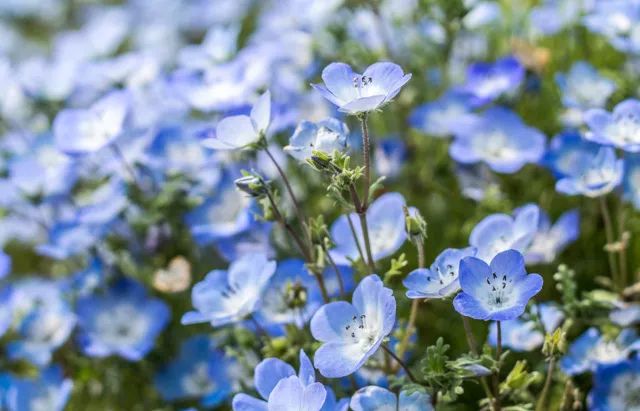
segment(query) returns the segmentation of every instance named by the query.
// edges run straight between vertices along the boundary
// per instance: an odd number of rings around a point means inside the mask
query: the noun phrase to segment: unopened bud
[[[235,180],[235,184],[238,189],[248,194],[253,197],[261,197],[266,194],[267,190],[267,184],[261,177],[254,175],[246,175],[246,176],[239,178]]]

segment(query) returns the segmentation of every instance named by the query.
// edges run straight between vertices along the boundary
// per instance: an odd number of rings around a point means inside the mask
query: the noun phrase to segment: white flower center
[[[362,352],[366,352],[373,346],[376,341],[379,331],[376,325],[367,321],[367,316],[363,314],[358,316],[354,315],[350,323],[345,326],[345,331],[347,338],[351,340],[355,344],[360,346]]]
[[[623,116],[615,116],[613,123],[607,126],[605,131],[610,137],[612,141],[618,144],[636,144],[640,143],[640,119],[638,116],[631,114],[627,114]]]
[[[111,307],[111,309],[102,311],[95,319],[95,329],[99,339],[104,343],[113,347],[133,345],[142,339],[148,330],[149,325],[149,318],[141,314],[138,308],[129,303],[122,303]]]
[[[191,396],[201,396],[212,392],[215,388],[215,384],[211,379],[209,375],[209,365],[205,362],[200,362],[195,364],[191,372],[182,378],[181,385],[186,393]]]
[[[615,378],[611,384],[611,389],[608,398],[608,404],[612,411],[640,411],[640,375],[628,372],[615,377]]]
[[[510,306],[512,300],[514,289],[512,281],[506,274],[500,275],[494,271],[490,276],[486,277],[486,293],[485,300],[486,306],[493,310],[497,310]]]

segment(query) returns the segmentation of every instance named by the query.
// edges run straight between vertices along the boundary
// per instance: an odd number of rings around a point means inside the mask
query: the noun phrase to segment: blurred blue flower
[[[129,93],[124,91],[113,91],[96,102],[89,109],[63,109],[56,117],[53,124],[55,143],[59,150],[70,155],[80,155],[93,153],[111,144],[121,133],[131,105],[131,97]]]
[[[252,200],[236,188],[234,181],[237,175],[233,170],[225,170],[212,195],[204,200],[201,204],[186,214],[185,219],[196,242],[201,245],[206,245],[217,240],[229,238],[246,230],[253,222],[253,214],[251,210]]]
[[[586,7],[584,0],[544,0],[531,10],[530,19],[531,25],[544,35],[554,35],[571,24],[575,24],[580,16],[582,9]]]
[[[171,401],[190,399],[197,399],[205,407],[212,407],[218,405],[229,396],[233,388],[233,368],[235,364],[229,359],[215,345],[215,341],[207,335],[196,335],[182,342],[178,356],[159,370],[154,379],[157,389],[164,400]]]
[[[11,325],[13,319],[12,294],[12,287],[7,286],[0,289],[0,336],[1,338]],[[0,403],[1,406],[1,400]]]
[[[314,88],[322,94],[325,98],[338,107],[340,111],[350,114],[364,113],[378,109],[391,101],[411,78],[411,74],[404,74],[403,70],[396,64],[388,62],[378,62],[368,67],[363,74],[355,73],[350,66],[344,63],[332,63],[323,69],[322,76],[323,84],[311,84]]]
[[[276,262],[268,260],[264,254],[248,254],[231,263],[228,270],[214,270],[208,273],[205,279],[195,285],[192,290],[192,302],[196,311],[191,311],[184,314],[181,320],[182,324],[190,324],[210,322],[212,326],[216,327],[240,321],[255,311],[261,301],[263,294],[276,270]]]
[[[544,134],[534,128],[525,125],[517,114],[507,109],[499,107],[491,107],[481,115],[467,116],[453,126],[455,138],[449,152],[453,159],[464,164],[472,164],[480,162],[486,162],[492,170],[501,173],[513,173],[519,171],[525,164],[538,162],[544,153],[546,140]]]
[[[585,113],[584,118],[589,130],[585,135],[586,139],[600,144],[611,145],[629,152],[636,152],[640,151],[640,101],[633,99],[627,99],[615,106],[612,113],[602,109],[596,108],[590,110]]]
[[[573,64],[567,73],[558,73],[555,78],[562,95],[562,102],[566,107],[584,109],[597,108],[604,107],[608,99],[617,88],[616,83],[612,80],[599,74],[593,66],[586,62],[582,61],[578,61]]]
[[[314,361],[315,365],[323,376],[330,378],[336,378],[346,376],[356,371],[365,363],[368,358],[376,352],[383,340],[391,331],[395,323],[396,307],[396,302],[391,289],[385,288],[378,275],[370,275],[363,279],[353,293],[352,304],[342,301],[334,302],[324,305],[316,312],[311,320],[311,331],[314,338],[324,343],[315,353]]]
[[[541,209],[539,216],[538,229],[530,244],[524,252],[525,260],[527,264],[551,263],[556,259],[557,255],[578,238],[580,231],[580,215],[578,210],[574,209],[566,212],[561,215],[552,226],[548,215]]]
[[[367,211],[367,216],[372,255],[374,262],[394,254],[403,244],[407,238],[404,226],[404,211],[405,201],[402,195],[398,193],[386,193],[371,203]],[[329,252],[338,265],[350,265],[352,261],[358,260],[360,254],[359,249],[364,252],[365,245],[359,218],[355,212],[340,216],[332,225],[330,231],[336,246]],[[354,240],[349,221],[353,226],[358,239]]]
[[[215,130],[215,135],[203,140],[202,143],[205,147],[220,150],[230,150],[246,148],[258,142],[265,137],[271,121],[271,95],[268,90],[260,96],[251,109],[250,116],[244,115],[237,115],[226,117],[219,121]]]
[[[296,128],[289,141],[289,145],[284,147],[284,151],[301,162],[311,157],[312,151],[317,150],[332,154],[334,150],[341,152],[345,151],[347,147],[347,139],[349,132],[347,125],[334,118],[331,118],[315,123],[308,121],[302,121]]]
[[[610,339],[602,335],[597,329],[592,327],[587,330],[572,342],[568,349],[567,353],[562,357],[559,363],[561,368],[564,373],[571,376],[583,373],[587,371],[595,371],[599,365],[614,364],[626,359],[632,351],[639,349],[638,336],[633,329],[623,329],[615,339]]]
[[[561,193],[572,195],[580,194],[592,198],[598,197],[607,194],[616,188],[622,181],[624,169],[624,161],[621,159],[617,159],[614,149],[609,147],[601,147],[596,154],[584,159],[582,163],[576,164],[576,168],[568,175],[559,179],[556,183],[556,190]]]
[[[76,324],[76,317],[65,301],[61,300],[41,307],[36,307],[20,320],[19,326],[17,327],[18,339],[7,343],[7,355],[11,360],[24,359],[39,367],[44,367],[50,363],[53,352],[64,344],[69,337]]]
[[[640,2],[633,0],[614,0],[610,1],[596,1],[594,5],[587,15],[583,19],[583,24],[591,31],[599,34],[603,36],[610,42],[613,47],[622,52],[631,53],[638,53],[640,50],[640,41],[637,34],[640,23]]]
[[[269,222],[253,221],[247,229],[235,235],[216,240],[216,248],[220,255],[227,261],[232,261],[237,259],[246,254],[257,253],[265,254],[270,258],[275,258],[275,250],[270,240],[273,227],[273,223]]]
[[[399,396],[393,392],[381,387],[375,386],[368,386],[358,390],[351,399],[350,404],[351,409],[355,411],[378,411],[393,410],[430,411],[435,410],[431,404],[431,398],[427,393],[417,392],[408,395],[404,390],[400,392]]]
[[[640,391],[640,358],[635,358],[619,362],[600,366],[596,368],[593,387],[589,394],[588,399],[589,409],[593,411],[626,411],[640,408],[640,398],[638,394]]]
[[[523,320],[519,318],[501,322],[502,340],[502,345],[509,348],[514,351],[531,351],[539,347],[544,343],[545,333],[552,333],[560,324],[564,319],[564,315],[560,309],[553,303],[543,303],[532,306],[533,313],[537,312],[536,319]],[[488,344],[495,347],[497,344],[497,324],[493,321],[489,327]]]
[[[84,297],[91,294],[104,285],[108,270],[100,259],[94,257],[87,266],[86,268],[75,273],[67,280],[66,285],[68,291],[75,297]]]
[[[470,93],[478,100],[477,103],[482,104],[489,102],[505,94],[514,92],[519,87],[523,80],[525,75],[525,70],[521,63],[514,56],[506,56],[495,61],[494,63],[482,62],[474,63],[468,67],[466,81],[460,90]]]
[[[640,323],[640,304],[636,303],[623,303],[625,302],[617,304],[615,309],[610,312],[609,318],[613,323],[622,327],[628,327]]]
[[[469,238],[469,244],[477,249],[476,257],[483,260],[488,263],[500,252],[510,249],[524,252],[535,236],[538,230],[540,215],[540,208],[534,204],[527,204],[514,211],[513,217],[500,213],[489,215],[479,222],[473,229]]]
[[[39,377],[35,379],[10,378],[10,384],[6,393],[6,403],[8,411],[34,411],[38,410],[57,411],[62,411],[65,407],[72,390],[73,384],[72,380],[64,378],[61,366],[53,366],[46,369],[42,370]]]
[[[624,175],[623,180],[624,198],[632,203],[636,209],[640,209],[640,155],[636,154],[627,154],[624,159]]]
[[[553,137],[542,161],[543,164],[552,170],[555,175],[559,178],[571,175],[584,164],[590,162],[592,158],[596,155],[601,146],[598,144],[585,140],[578,132],[572,131],[565,131]]]
[[[202,144],[196,133],[192,130],[193,126],[187,125],[175,125],[162,128],[156,132],[154,137],[148,148],[148,153],[150,157],[147,162],[148,166],[153,168],[162,174],[171,175],[182,173],[195,178],[199,177],[199,172],[209,172],[214,173],[218,165],[215,159]]]
[[[459,269],[460,261],[466,257],[475,255],[477,250],[473,247],[469,247],[462,249],[454,249],[450,248],[445,250],[438,255],[429,269],[419,268],[409,273],[407,277],[403,280],[403,285],[408,289],[406,296],[412,299],[437,298],[444,298],[455,293],[460,289],[459,276]]]
[[[484,200],[489,193],[498,198],[502,195],[500,191],[499,185],[495,175],[487,165],[482,163],[472,165],[464,165],[460,164],[456,165],[455,173],[463,196],[478,202]]]
[[[454,90],[443,95],[434,101],[423,104],[414,109],[408,120],[410,125],[430,136],[441,138],[447,137],[453,134],[455,124],[471,113],[472,103],[470,94]]]
[[[480,259],[473,257],[465,257],[460,264],[460,281],[462,292],[456,296],[453,302],[455,309],[461,314],[475,319],[501,321],[511,320],[520,316],[524,311],[529,300],[542,289],[543,281],[541,276],[537,274],[527,274],[525,267],[524,258],[517,250],[507,250],[496,255],[489,265]]]
[[[78,343],[85,354],[92,357],[104,357],[112,355],[117,355],[130,361],[137,361],[141,359],[153,348],[156,338],[166,326],[169,320],[170,312],[168,306],[161,300],[147,296],[146,290],[141,284],[128,279],[120,279],[104,294],[100,294],[83,297],[77,301],[76,308],[80,332],[78,336]]]
[[[106,231],[106,227],[89,224],[85,224],[76,220],[70,220],[56,223],[50,228],[48,242],[37,246],[36,250],[39,254],[44,255],[57,260],[63,260],[75,255],[79,255],[88,251],[95,246],[98,241]]]
[[[378,141],[374,150],[374,159],[373,164],[378,175],[385,176],[386,180],[393,180],[397,178],[401,172],[403,167],[406,163],[407,159],[407,145],[402,139],[395,137],[390,137]]]

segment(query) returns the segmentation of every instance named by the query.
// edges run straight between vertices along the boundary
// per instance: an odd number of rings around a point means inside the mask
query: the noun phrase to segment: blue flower
[[[560,324],[564,319],[564,315],[557,306],[551,303],[545,303],[533,306],[533,312],[538,311],[537,318],[528,320],[516,319],[501,322],[502,340],[502,345],[516,351],[531,351],[541,346],[544,341],[545,333],[552,333]],[[489,327],[488,343],[493,346],[497,346],[497,326],[495,322],[492,322]],[[539,327],[542,323],[542,329]]]
[[[394,254],[403,244],[407,238],[404,226],[404,211],[405,201],[402,195],[398,193],[386,193],[371,203],[367,211],[367,217],[372,256],[375,262]],[[352,261],[356,261],[359,257],[359,249],[365,252],[365,244],[359,219],[356,212],[340,216],[331,226],[331,236],[337,246],[329,252],[337,263],[343,265],[350,265]],[[357,242],[355,241],[350,227],[349,220],[353,226],[358,238]]]
[[[325,404],[330,389],[315,381],[315,371],[305,352],[301,350],[299,355],[300,361],[300,368],[297,376],[292,366],[277,358],[268,358],[259,363],[255,368],[254,379],[255,388],[263,399],[258,399],[242,393],[235,396],[233,400],[233,411],[264,411],[268,410],[315,411],[341,411],[346,409],[344,400],[335,404],[335,396],[331,391],[330,404]],[[336,408],[327,408],[334,404]]]
[[[39,254],[44,255],[57,260],[63,260],[75,255],[79,255],[88,251],[95,245],[105,232],[107,227],[83,223],[75,219],[68,221],[61,221],[54,224],[49,231],[49,239],[48,243],[37,245],[36,250]]]
[[[526,264],[552,263],[561,251],[578,238],[580,230],[580,219],[579,211],[577,209],[564,212],[552,226],[549,217],[544,211],[540,210],[538,230],[524,253]]]
[[[616,309],[611,311],[609,315],[610,320],[615,324],[624,327],[628,327],[640,323],[640,304],[636,303],[618,303]]]
[[[454,307],[460,314],[476,319],[483,320],[505,321],[517,318],[523,313],[529,300],[542,289],[543,281],[541,276],[537,274],[527,274],[522,254],[514,250],[507,250],[496,255],[489,265],[480,259],[473,257],[467,257],[461,261],[459,274],[462,291],[453,301]]]
[[[186,312],[182,318],[182,324],[190,324],[210,322],[212,326],[216,327],[240,321],[255,311],[270,280],[276,269],[276,262],[268,260],[264,254],[248,254],[233,262],[227,270],[214,270],[208,273],[205,279],[195,285],[192,290],[192,302],[196,311]]]
[[[219,150],[230,150],[246,148],[255,144],[265,137],[271,121],[271,96],[268,90],[260,96],[253,106],[249,116],[245,115],[236,115],[223,118],[217,125],[215,131],[215,136],[209,137],[201,142],[206,147]]]
[[[394,179],[400,175],[403,167],[406,163],[407,157],[407,147],[403,140],[395,137],[379,140],[374,150],[374,163],[377,174],[381,176],[385,176],[386,180]]]
[[[355,114],[377,110],[389,102],[398,94],[400,90],[411,78],[411,74],[404,74],[403,70],[397,64],[386,62],[378,62],[368,67],[363,74],[355,73],[350,66],[344,63],[332,63],[323,69],[322,76],[323,84],[312,84],[313,88],[320,92],[325,98],[338,107],[340,111],[350,114]]]
[[[455,138],[449,150],[451,157],[462,164],[487,163],[492,170],[501,173],[514,173],[521,169],[525,164],[538,162],[544,153],[545,147],[545,137],[540,131],[524,124],[517,114],[507,109],[493,106],[481,115],[469,115],[462,121],[453,126]]]
[[[510,249],[514,249],[523,253],[531,242],[538,230],[540,214],[540,208],[534,204],[528,204],[517,209],[512,217],[508,215],[499,213],[490,215],[486,217],[477,224],[472,231],[469,238],[469,244],[477,249],[476,257],[483,260],[488,263],[500,252]]]
[[[453,134],[454,126],[471,113],[472,105],[470,95],[466,93],[453,91],[445,94],[436,100],[417,107],[411,114],[409,121],[410,125],[430,136],[441,138],[447,137]]]
[[[573,64],[568,73],[560,73],[556,74],[556,82],[562,94],[562,102],[566,107],[582,109],[597,108],[604,107],[608,99],[617,87],[615,82],[607,77],[601,76],[595,68],[588,63],[583,61],[578,61]]]
[[[214,407],[226,399],[232,391],[233,385],[232,373],[235,364],[224,356],[224,353],[215,347],[215,342],[208,335],[196,335],[182,342],[178,357],[167,364],[157,373],[154,379],[155,384],[162,398],[167,401],[172,401],[188,399],[199,399],[203,407]]]
[[[307,269],[303,260],[297,259],[288,259],[278,263],[276,271],[261,301],[258,318],[264,323],[271,325],[294,324],[301,329],[322,304],[322,297],[317,284],[313,276]]]
[[[289,141],[289,145],[284,147],[284,151],[300,161],[304,161],[312,156],[312,151],[316,150],[325,152],[331,154],[336,150],[343,153],[347,147],[347,139],[349,132],[349,128],[345,124],[334,118],[330,118],[316,123],[308,121],[302,121],[295,130]]]
[[[575,172],[582,164],[589,162],[597,153],[601,146],[600,145],[586,140],[577,132],[571,131],[567,131],[554,136],[542,161],[543,164],[552,170],[558,178],[568,176]]]
[[[613,47],[622,52],[637,53],[640,49],[640,43],[636,35],[640,21],[640,3],[635,1],[618,0],[614,1],[597,1],[583,19],[583,24],[591,31],[602,35],[610,42]]]
[[[225,239],[242,232],[248,228],[254,222],[251,209],[252,200],[236,188],[234,181],[236,176],[235,170],[225,170],[221,179],[217,185],[214,194],[206,199],[198,206],[185,215],[185,220],[196,242],[201,245],[206,245],[216,240]]]
[[[627,358],[631,352],[638,349],[638,336],[634,330],[630,329],[623,329],[616,339],[609,339],[601,334],[596,328],[589,328],[570,345],[567,353],[561,359],[559,364],[563,372],[568,375],[575,375],[583,373],[587,371],[594,371],[599,365],[614,364]]]
[[[72,390],[73,384],[72,380],[64,378],[61,367],[57,366],[52,366],[42,371],[39,377],[34,379],[10,378],[6,394],[7,411],[28,411],[35,410],[62,411],[65,407]]]
[[[33,308],[21,321],[17,329],[19,340],[9,342],[7,346],[7,354],[10,359],[24,359],[39,367],[48,366],[52,357],[52,353],[66,342],[76,324],[76,317],[64,300]]]
[[[483,104],[496,99],[505,93],[509,93],[515,91],[519,87],[523,80],[525,75],[525,69],[515,57],[507,56],[497,60],[493,63],[480,62],[470,65],[467,71],[467,76],[465,84],[460,89],[471,94],[477,98],[479,104]]]
[[[624,170],[624,163],[622,159],[617,159],[614,149],[609,147],[602,147],[595,155],[581,163],[576,165],[576,168],[568,175],[560,179],[556,183],[556,190],[561,193],[572,195],[580,194],[592,198],[598,197],[607,194],[616,188],[621,183]]]
[[[612,113],[599,108],[595,108],[586,112],[584,116],[585,123],[589,126],[589,130],[584,137],[589,140],[600,144],[611,145],[629,152],[640,152],[640,101],[635,99],[628,99],[616,105]]]
[[[458,164],[455,171],[458,182],[463,196],[478,202],[483,200],[490,194],[498,198],[502,196],[495,174],[491,172],[490,168],[484,164],[480,163],[475,165],[464,165]]]
[[[112,143],[121,133],[131,105],[131,97],[127,91],[113,91],[97,101],[87,109],[64,109],[56,117],[53,124],[55,143],[59,150],[70,155],[83,155],[96,152]]]
[[[624,163],[625,161],[625,170],[623,180],[624,194],[624,198],[632,203],[636,209],[640,209],[640,155],[636,154],[630,154],[625,156]]]
[[[10,272],[12,268],[12,260],[10,256],[4,252],[5,251],[0,250],[0,279],[1,279],[7,276]]]
[[[625,411],[638,409],[640,406],[640,398],[638,394],[640,391],[640,358],[636,358],[612,364],[599,366],[596,370],[594,377],[594,384],[588,398],[589,409],[592,411]]]
[[[216,248],[220,255],[227,261],[232,261],[245,254],[254,253],[260,253],[265,254],[270,258],[275,257],[275,251],[270,239],[273,227],[273,223],[269,222],[256,221],[254,220],[248,228],[232,236],[216,240]]]
[[[403,285],[409,290],[406,293],[407,297],[413,299],[436,298],[443,298],[451,295],[455,293],[460,289],[459,276],[459,269],[460,261],[466,257],[475,255],[477,250],[473,247],[469,247],[464,249],[447,249],[438,255],[429,269],[420,268],[412,271],[403,281]]]
[[[530,15],[531,25],[545,35],[553,35],[560,31],[565,27],[574,23],[580,16],[584,1],[580,0],[544,0],[537,6],[532,9]]]
[[[378,276],[374,274],[363,279],[354,292],[352,299],[352,304],[342,301],[329,303],[323,306],[316,312],[311,320],[311,330],[313,337],[324,344],[315,352],[314,364],[323,376],[330,378],[336,378],[346,376],[356,371],[365,363],[368,358],[376,352],[383,340],[391,331],[395,323],[396,307],[396,302],[391,289],[386,288]]]
[[[87,355],[93,357],[105,357],[111,355],[116,355],[131,361],[137,361],[141,359],[153,348],[156,338],[167,325],[170,315],[169,309],[165,303],[158,299],[148,297],[143,286],[129,279],[121,279],[116,283],[103,295],[95,295],[80,298],[77,302],[76,309],[80,331],[78,342],[83,352]]]
[[[358,390],[351,399],[350,404],[351,409],[355,411],[381,411],[390,410],[423,411],[431,411],[435,408],[431,405],[431,397],[427,393],[415,392],[409,395],[404,391],[400,392],[399,396],[392,392],[384,388],[376,386],[368,386]]]
[[[0,289],[0,336],[1,338],[10,326],[12,322],[12,314],[13,309],[12,304],[12,287],[4,287]]]

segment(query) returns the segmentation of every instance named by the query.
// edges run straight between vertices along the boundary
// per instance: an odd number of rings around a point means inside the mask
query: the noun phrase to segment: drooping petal
[[[375,95],[377,96],[364,97],[358,98],[347,103],[340,107],[338,111],[344,112],[350,114],[356,114],[358,113],[372,111],[380,107],[385,100],[386,97],[383,95]]]

